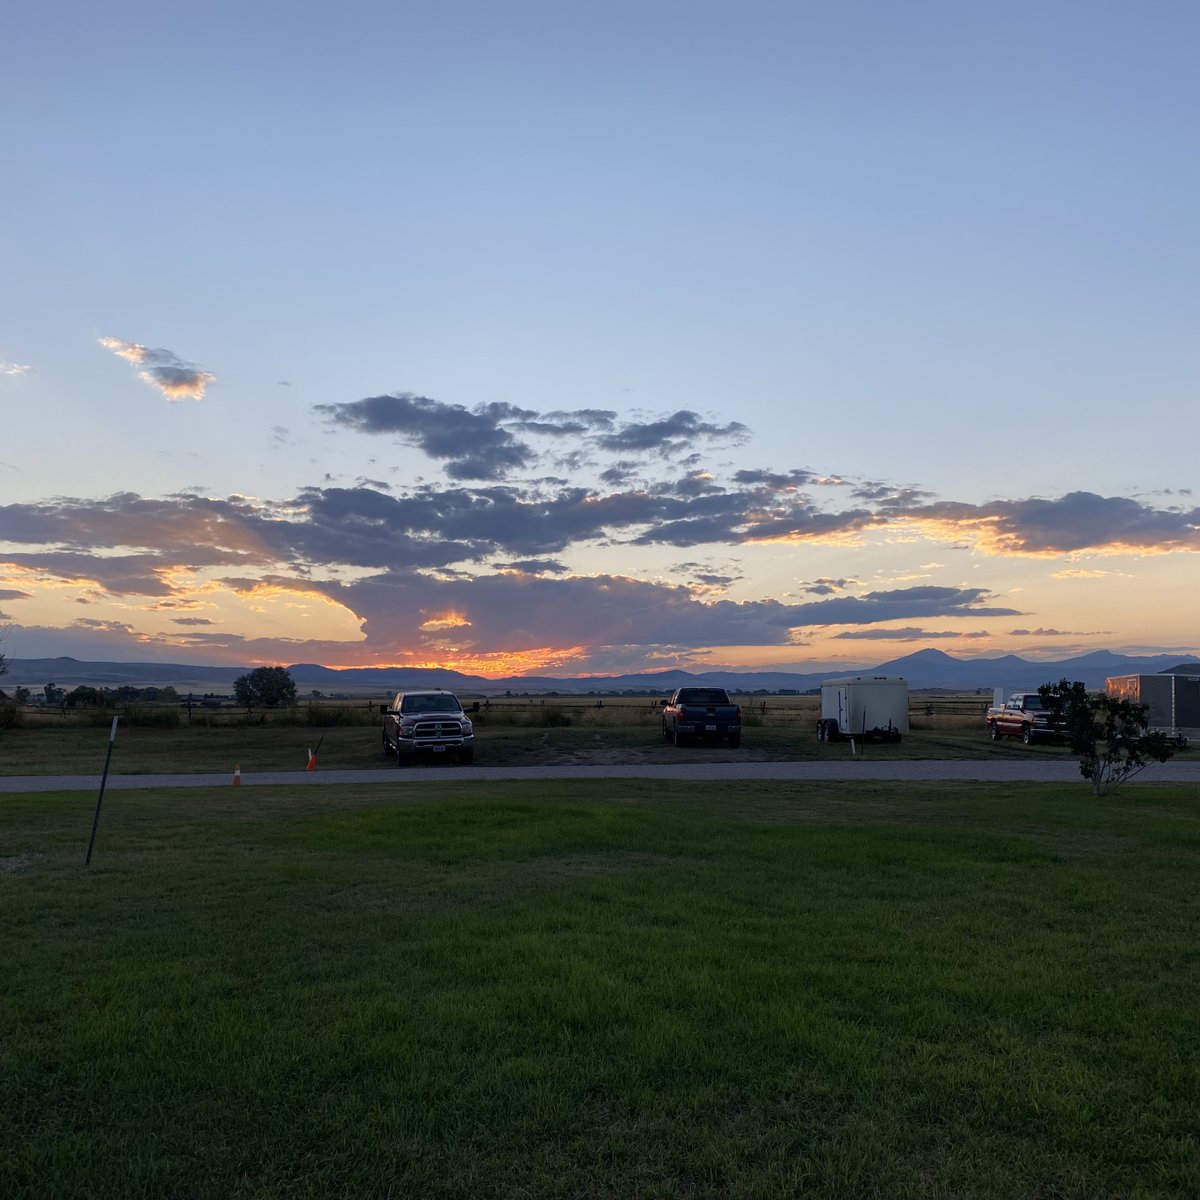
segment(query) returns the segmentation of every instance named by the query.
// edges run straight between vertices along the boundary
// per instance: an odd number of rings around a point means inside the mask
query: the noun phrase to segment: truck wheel
[[[1034,742],[1034,734],[1032,726],[1028,725],[1024,725],[1022,728],[1022,740],[1025,745],[1032,745]]]
[[[665,720],[662,725],[662,731],[664,740],[668,742],[672,741],[672,733],[668,728]]]
[[[684,740],[679,730],[677,725],[673,732],[673,742],[676,747],[682,747],[684,744]]]
[[[989,726],[990,737],[992,741],[999,741],[1001,738],[1001,733],[996,723],[992,722]]]
[[[406,766],[408,756],[404,755],[401,750],[398,743],[395,749],[396,764],[398,768],[402,768]]]
[[[386,731],[381,734],[382,738],[382,748],[384,757],[388,757],[392,754],[392,749],[386,736]]]
[[[731,749],[735,749],[740,746],[741,738],[740,734],[730,734],[728,740],[728,744]]]
[[[473,749],[467,749],[460,752],[459,761],[461,765],[471,765],[473,762]]]

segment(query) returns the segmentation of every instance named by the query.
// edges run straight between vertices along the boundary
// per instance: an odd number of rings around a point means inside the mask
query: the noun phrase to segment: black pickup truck
[[[709,687],[685,687],[676,690],[668,700],[662,701],[662,730],[664,739],[678,746],[690,737],[712,740],[727,739],[731,748],[739,747],[741,738],[742,715],[740,706],[732,702],[724,689]]]
[[[393,756],[399,766],[409,765],[423,759],[431,761],[438,757],[452,757],[464,765],[473,762],[474,738],[473,724],[455,695],[441,691],[409,691],[397,693],[392,703],[382,708],[382,739],[384,755]]]

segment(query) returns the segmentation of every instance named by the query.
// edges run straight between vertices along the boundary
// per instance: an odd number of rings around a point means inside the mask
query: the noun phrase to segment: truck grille
[[[416,724],[414,731],[414,737],[419,739],[428,738],[461,738],[461,726],[456,722],[421,721]]]

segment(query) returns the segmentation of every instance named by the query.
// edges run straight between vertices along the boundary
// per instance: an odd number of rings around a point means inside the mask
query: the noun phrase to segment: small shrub
[[[153,728],[177,728],[180,724],[180,714],[177,707],[154,707],[127,705],[122,708],[119,715],[123,725],[130,727]],[[112,712],[95,712],[89,715],[93,718],[92,724],[111,725]]]
[[[557,705],[545,705],[543,706],[536,706],[531,710],[528,723],[532,726],[545,728],[568,727],[572,725],[572,717],[566,713]]]
[[[305,710],[305,723],[311,727],[360,726],[376,725],[380,719],[375,707],[340,705],[309,704]]]

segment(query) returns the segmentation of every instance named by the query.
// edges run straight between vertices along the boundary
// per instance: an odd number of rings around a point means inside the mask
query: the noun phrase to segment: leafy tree
[[[282,667],[259,667],[234,680],[234,694],[238,704],[250,710],[257,707],[274,707],[294,704],[296,700],[296,685],[288,670]]]
[[[1137,774],[1152,761],[1164,762],[1172,756],[1173,747],[1165,733],[1148,730],[1147,706],[1104,694],[1090,694],[1081,682],[1070,682],[1064,678],[1058,684],[1047,684],[1039,688],[1039,694],[1049,710],[1055,713],[1072,751],[1079,759],[1080,774],[1091,784],[1094,795],[1103,796]]]
[[[65,699],[66,694],[64,689],[52,683],[47,683],[43,689],[46,705],[57,705],[62,703]]]
[[[30,696],[30,691],[28,687],[20,686],[15,691],[15,699],[20,704],[26,704]]]
[[[65,702],[68,707],[89,707],[98,705],[101,701],[100,695],[96,688],[84,685],[79,685],[65,696]]]

